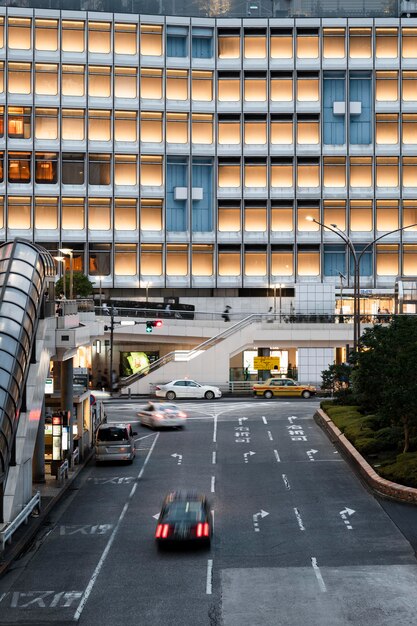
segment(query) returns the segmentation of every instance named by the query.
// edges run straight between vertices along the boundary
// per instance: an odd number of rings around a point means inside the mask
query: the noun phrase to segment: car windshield
[[[99,429],[97,436],[97,441],[122,441],[128,439],[127,428],[113,427],[109,426],[104,428]]]
[[[204,514],[202,504],[199,502],[191,501],[182,501],[171,503],[164,515],[164,521],[173,523],[180,522],[198,522],[204,520]]]

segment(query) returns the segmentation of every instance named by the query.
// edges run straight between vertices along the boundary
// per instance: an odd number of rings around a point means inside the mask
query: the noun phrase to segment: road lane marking
[[[125,516],[132,498],[129,497],[129,499],[125,504],[112,533],[105,547],[101,557],[95,569],[83,594],[77,609],[74,615],[74,620],[78,621],[86,604],[108,555],[111,547],[114,541],[120,526]],[[148,462],[153,451],[159,436],[158,432],[146,457],[142,468],[136,479],[136,483],[142,478],[144,470]]]
[[[155,435],[155,433],[152,433],[147,435],[134,439],[135,442],[138,441],[142,440]]]
[[[285,486],[287,490],[289,490],[291,489],[290,484],[286,475],[287,474],[282,474],[282,478]]]
[[[211,595],[212,593],[212,576],[213,560],[209,559],[207,563],[207,567],[206,588],[206,594]]]
[[[216,464],[216,451],[213,451],[212,454],[212,464]]]
[[[133,496],[136,490],[137,486],[137,482],[135,482],[135,484],[133,486],[129,495],[129,499],[131,499]]]
[[[293,509],[298,523],[300,530],[303,531],[305,530],[301,516],[297,508],[295,506],[294,509]]]
[[[211,493],[214,493],[215,491],[215,476],[212,476],[211,479]]]
[[[214,415],[214,422],[213,439],[213,443],[216,443],[217,439],[217,415],[218,414]]]
[[[325,583],[321,574],[320,568],[319,567],[317,563],[317,559],[315,557],[311,557],[312,566],[317,580],[319,584],[319,586],[322,592],[326,592],[327,590]]]
[[[267,432],[268,434],[268,438],[272,441],[273,441],[273,437],[271,431],[268,430]]]
[[[278,452],[275,448],[274,450],[274,454],[277,461],[277,462],[281,462],[281,460]]]
[[[266,425],[268,424],[267,420],[265,416],[262,416],[263,423]]]

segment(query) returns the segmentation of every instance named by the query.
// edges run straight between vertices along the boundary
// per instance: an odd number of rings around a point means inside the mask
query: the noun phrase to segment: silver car
[[[171,427],[182,428],[185,426],[187,417],[185,412],[175,405],[167,403],[158,403],[150,402],[137,413],[141,424],[154,428],[167,428]]]
[[[137,433],[133,431],[130,424],[120,423],[107,423],[100,425],[96,433],[95,448],[95,457],[96,463],[107,461],[125,461],[132,463],[136,453],[135,442],[133,438]]]

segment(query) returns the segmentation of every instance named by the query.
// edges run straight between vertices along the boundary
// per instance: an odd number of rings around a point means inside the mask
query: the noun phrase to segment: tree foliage
[[[329,366],[327,370],[322,371],[322,389],[329,390],[336,393],[348,390],[350,388],[352,368],[350,364],[346,363],[338,364],[334,363]]]
[[[73,271],[73,291],[74,297],[79,297],[84,298],[89,296],[93,293],[94,283],[89,280],[83,273],[78,271]],[[55,287],[55,291],[58,296],[60,292],[63,292],[63,280],[61,277],[57,282]],[[67,299],[69,297],[70,289],[70,275],[68,271],[65,278],[66,292]]]

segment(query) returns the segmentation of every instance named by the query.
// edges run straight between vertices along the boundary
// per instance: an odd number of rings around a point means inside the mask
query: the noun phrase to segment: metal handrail
[[[74,465],[79,463],[79,448],[75,448],[72,453],[71,456],[71,467],[74,467]]]
[[[6,544],[11,542],[12,537],[15,532],[23,523],[27,524],[29,517],[36,508],[40,513],[41,503],[41,498],[39,490],[26,505],[13,521],[9,523],[7,527],[2,531],[0,533],[0,550],[4,551]]]
[[[67,479],[68,477],[69,464],[67,458],[58,468],[56,479],[61,483],[64,478]]]

